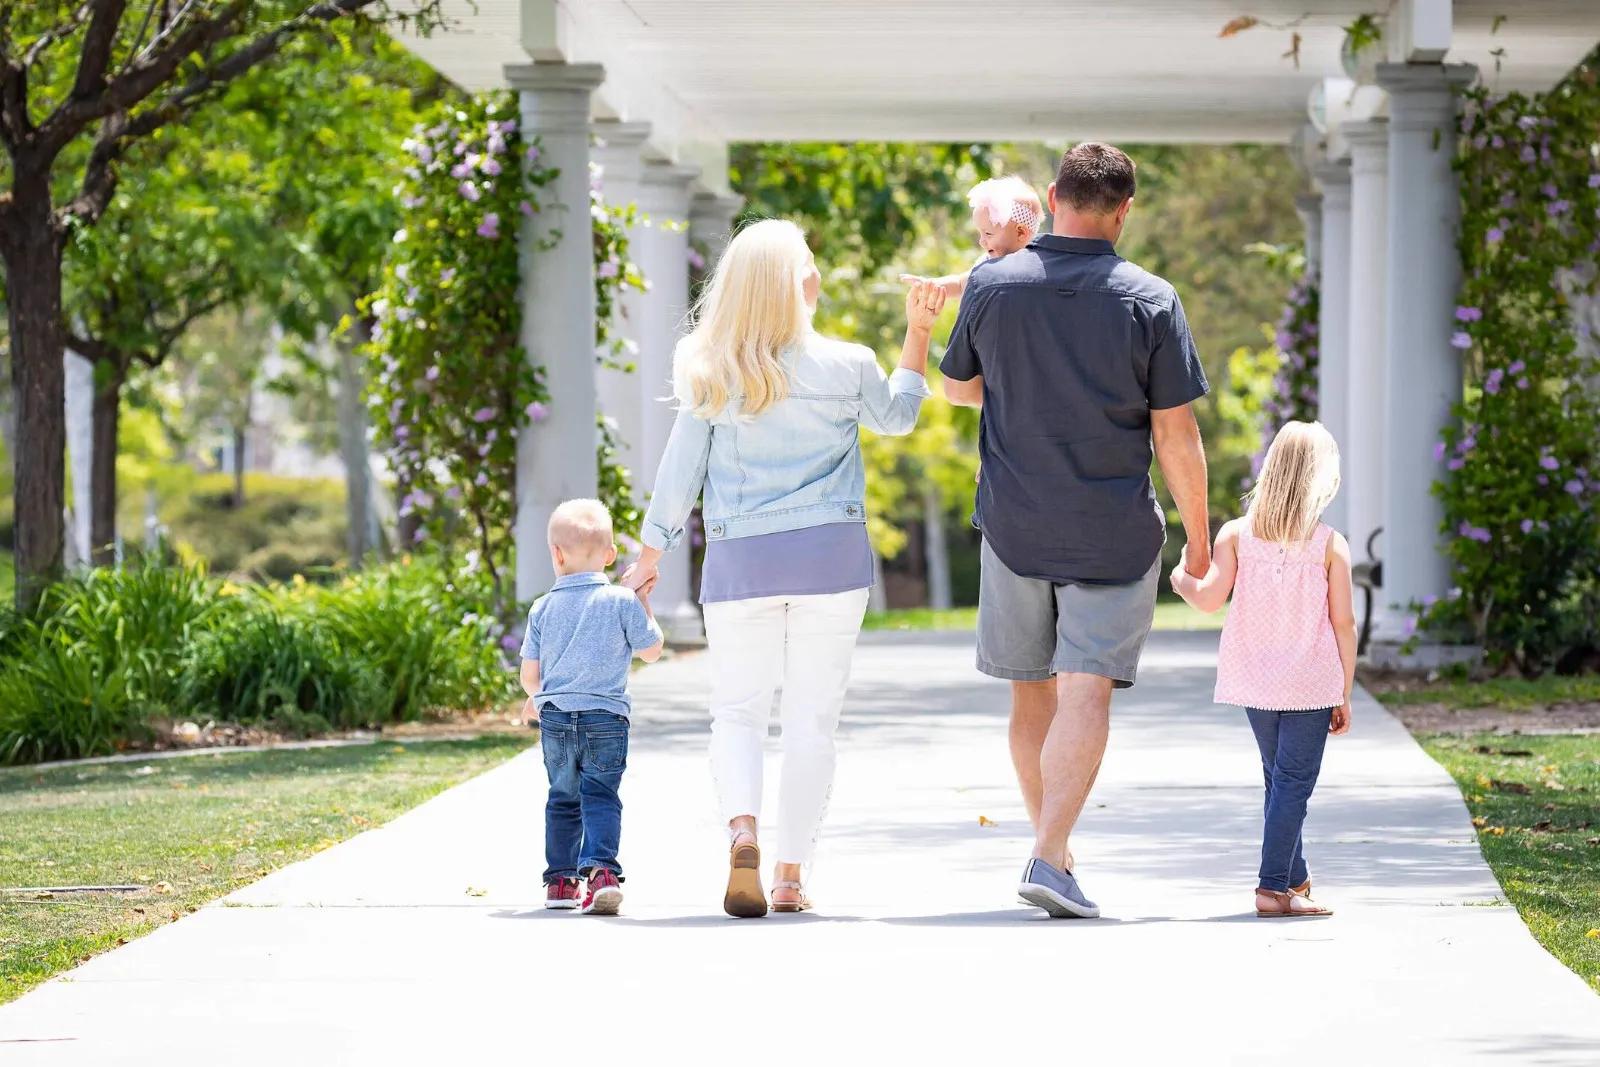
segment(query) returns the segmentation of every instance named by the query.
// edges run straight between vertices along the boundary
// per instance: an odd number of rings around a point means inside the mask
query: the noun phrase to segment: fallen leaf
[[[473,897],[482,897],[487,896],[489,890],[475,887],[468,887],[466,890],[466,894]]]
[[[978,820],[979,827],[993,827],[998,825],[996,822],[983,815],[979,815]]]
[[[1589,939],[1600,939],[1600,928],[1594,928],[1596,929],[1591,929],[1586,932],[1585,937]]]
[[[1505,827],[1495,826],[1491,826],[1486,829],[1487,833],[1494,836],[1503,836],[1506,832]]]
[[[1218,34],[1219,38],[1227,38],[1259,25],[1260,21],[1257,17],[1249,15],[1242,15],[1229,20],[1222,28]]]
[[[1487,824],[1487,819],[1483,816],[1477,816],[1472,819],[1472,823],[1475,827],[1482,828]]]
[[[1497,791],[1521,795],[1532,793],[1530,787],[1523,783],[1512,781],[1504,781],[1491,779],[1487,784]]]
[[[172,887],[170,883],[166,881],[159,881],[151,888],[155,893],[162,894],[166,894],[172,892]]]

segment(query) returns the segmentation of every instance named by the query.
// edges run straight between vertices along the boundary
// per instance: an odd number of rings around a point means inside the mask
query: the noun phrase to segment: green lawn
[[[448,787],[506,759],[535,741],[533,732],[451,742],[390,743],[307,750],[284,750],[37,770],[22,768],[0,770],[0,888],[131,883],[155,888],[138,897],[76,896],[47,901],[0,894],[0,1004],[97,953],[139,936],[261,876],[390,819]]]
[[[1457,708],[1497,707],[1515,711],[1558,704],[1600,701],[1600,675],[1556,676],[1552,675],[1533,679],[1511,678],[1495,678],[1476,680],[1446,678],[1431,682],[1406,682],[1402,688],[1383,685],[1373,688],[1377,700],[1391,707],[1437,703]]]
[[[1537,736],[1484,734],[1468,737],[1421,735],[1418,741],[1457,779],[1478,827],[1479,842],[1506,895],[1540,943],[1600,993],[1600,735],[1555,735]]]
[[[974,606],[940,611],[927,608],[903,609],[866,615],[863,628],[868,631],[881,630],[913,631],[934,630],[975,630],[977,610]],[[1212,616],[1196,611],[1180,600],[1158,600],[1154,624],[1155,630],[1216,630],[1221,628],[1227,609]]]
[[[14,561],[12,553],[8,550],[0,549],[0,605],[9,606],[13,597],[14,587]]]

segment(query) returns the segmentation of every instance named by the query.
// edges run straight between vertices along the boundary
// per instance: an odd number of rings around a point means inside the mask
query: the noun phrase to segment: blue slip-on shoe
[[[1097,918],[1100,914],[1100,908],[1084,895],[1072,873],[1061,871],[1042,859],[1034,858],[1028,862],[1018,893],[1023,901],[1044,910],[1053,918]]]

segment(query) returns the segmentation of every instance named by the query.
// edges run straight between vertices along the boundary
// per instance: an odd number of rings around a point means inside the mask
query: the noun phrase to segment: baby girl
[[[969,190],[968,201],[972,209],[972,219],[985,259],[999,258],[1024,248],[1038,233],[1043,217],[1041,201],[1030,185],[1019,177],[1007,176],[982,181]],[[931,279],[942,287],[948,296],[959,298],[965,290],[968,272]],[[903,283],[926,280],[914,275],[901,275]]]

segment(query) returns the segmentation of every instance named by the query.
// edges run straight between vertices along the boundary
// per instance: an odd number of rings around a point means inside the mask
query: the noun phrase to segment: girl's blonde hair
[[[1258,479],[1245,497],[1246,517],[1252,534],[1261,540],[1284,542],[1310,539],[1322,514],[1337,494],[1341,482],[1339,449],[1332,435],[1320,422],[1289,421],[1278,431],[1266,454]]]
[[[717,416],[736,398],[743,416],[756,416],[788,395],[789,381],[782,359],[783,351],[803,338],[811,330],[811,311],[803,297],[810,253],[802,229],[787,220],[762,220],[742,228],[728,244],[692,311],[690,332],[678,343],[674,369],[676,398],[703,419]]]

